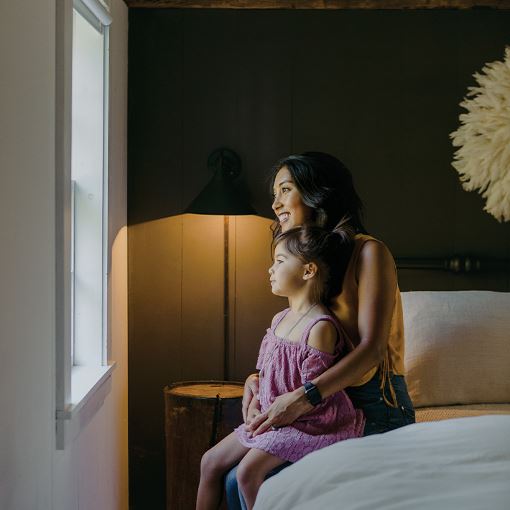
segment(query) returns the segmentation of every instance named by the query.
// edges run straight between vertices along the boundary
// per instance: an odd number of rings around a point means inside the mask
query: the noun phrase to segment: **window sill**
[[[65,449],[66,445],[75,439],[83,428],[87,425],[97,411],[102,405],[111,388],[111,375],[116,366],[116,361],[110,365],[94,367],[73,366],[71,370],[71,402],[66,406],[65,410],[58,410],[56,414],[57,422],[57,449]]]
[[[98,391],[101,387],[111,375],[116,365],[116,361],[110,365],[94,367],[73,366],[71,370],[71,414],[75,414],[90,401],[93,400]]]

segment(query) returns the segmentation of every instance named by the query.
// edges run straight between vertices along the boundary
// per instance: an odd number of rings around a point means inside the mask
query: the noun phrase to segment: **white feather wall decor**
[[[468,111],[459,115],[461,126],[450,135],[454,147],[457,147],[452,164],[459,174],[463,188],[468,191],[477,190],[486,200],[485,210],[499,221],[510,221],[510,47],[506,47],[504,61],[497,61],[485,64],[481,72],[473,75],[479,86],[469,87],[465,99],[459,104]]]

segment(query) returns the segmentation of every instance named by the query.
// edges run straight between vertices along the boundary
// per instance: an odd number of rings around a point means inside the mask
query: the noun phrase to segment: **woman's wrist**
[[[299,414],[304,414],[308,412],[314,408],[307,399],[305,395],[304,386],[302,386],[293,391],[294,401],[294,405],[302,412]]]

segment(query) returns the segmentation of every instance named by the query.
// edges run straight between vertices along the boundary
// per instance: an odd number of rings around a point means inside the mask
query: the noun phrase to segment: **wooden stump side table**
[[[244,384],[240,382],[212,381],[189,381],[174,383],[164,388],[165,408],[166,462],[167,510],[194,510],[200,475],[200,463],[203,453],[223,438],[232,432],[235,427],[242,423],[242,399]]]

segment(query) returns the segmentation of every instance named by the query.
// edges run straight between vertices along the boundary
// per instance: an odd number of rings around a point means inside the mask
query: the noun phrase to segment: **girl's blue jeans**
[[[391,381],[396,395],[398,406],[394,408],[387,405],[384,400],[379,385],[379,373],[376,373],[372,379],[362,386],[346,388],[346,392],[352,400],[354,406],[363,410],[366,420],[364,431],[364,436],[386,432],[415,422],[414,408],[408,393],[404,377],[396,375],[391,375]],[[226,475],[225,484],[228,510],[246,510],[246,506],[238,488],[236,476],[237,465]],[[287,462],[267,474],[266,479],[274,475],[292,463]],[[386,386],[385,391],[387,399],[391,402],[391,397]]]

